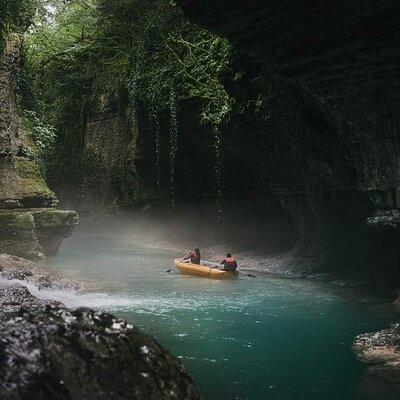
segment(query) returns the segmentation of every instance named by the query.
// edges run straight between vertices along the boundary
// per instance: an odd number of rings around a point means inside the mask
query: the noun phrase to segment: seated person
[[[183,256],[183,261],[189,262],[189,261],[193,264],[200,264],[201,257],[200,252],[198,248],[195,248],[194,251],[189,252],[184,258]]]
[[[226,257],[221,263],[223,266],[222,270],[227,271],[236,271],[237,267],[237,263],[235,259],[232,257],[231,253],[228,253]]]

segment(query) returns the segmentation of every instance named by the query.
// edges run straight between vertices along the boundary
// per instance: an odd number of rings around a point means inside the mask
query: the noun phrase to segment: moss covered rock
[[[37,236],[42,247],[46,255],[52,255],[57,252],[63,238],[69,237],[79,224],[79,219],[78,214],[74,211],[55,210],[51,209],[44,209],[46,210],[32,211]]]
[[[0,208],[44,207],[50,207],[55,206],[58,202],[54,193],[47,186],[42,173],[38,165],[34,161],[21,157],[15,157],[11,159],[4,159],[0,161]]]
[[[31,213],[27,212],[22,212],[4,211],[0,213],[0,252],[25,257],[31,259],[37,259],[44,258],[44,252],[42,247],[40,244],[36,233],[34,219]]]
[[[77,226],[80,221],[76,212],[51,209],[36,209],[24,211],[0,211],[0,251],[1,252],[31,259],[40,259],[56,253],[61,243],[62,239],[69,236]]]

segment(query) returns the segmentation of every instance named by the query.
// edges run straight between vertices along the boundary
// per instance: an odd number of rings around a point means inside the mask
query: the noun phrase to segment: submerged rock
[[[94,399],[98,400],[141,399],[202,399],[183,365],[154,340],[127,323],[110,315],[86,309],[71,311],[63,308],[46,306],[35,311],[25,310],[11,314],[3,314],[0,319],[0,398],[5,400],[10,399],[49,400],[58,399],[73,400]]]
[[[368,363],[375,364],[367,371],[372,375],[381,378],[396,384],[400,390],[400,322],[392,325],[388,328],[377,332],[361,334],[356,337],[353,348],[358,358],[363,361]]]

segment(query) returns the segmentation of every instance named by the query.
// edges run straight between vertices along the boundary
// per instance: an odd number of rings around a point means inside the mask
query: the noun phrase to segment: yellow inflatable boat
[[[187,263],[179,259],[175,259],[175,264],[180,273],[188,275],[193,275],[210,278],[218,279],[231,278],[237,276],[237,272],[233,272],[225,271],[219,269],[211,268],[210,266]],[[212,265],[216,265],[215,263],[203,262]]]

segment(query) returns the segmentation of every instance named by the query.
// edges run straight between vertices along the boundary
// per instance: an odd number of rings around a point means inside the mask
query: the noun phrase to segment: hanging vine
[[[223,209],[222,211],[222,169],[223,167],[221,149],[221,133],[218,125],[214,124],[213,127],[214,151],[215,158],[214,171],[214,187],[216,199],[217,223],[221,221]]]
[[[174,210],[176,206],[176,160],[178,149],[178,123],[177,96],[175,87],[172,84],[171,88],[170,99],[170,130],[169,134],[170,144],[170,187],[171,205],[171,209]]]

